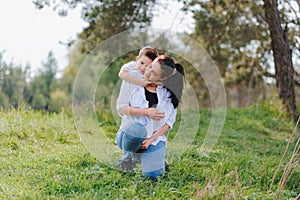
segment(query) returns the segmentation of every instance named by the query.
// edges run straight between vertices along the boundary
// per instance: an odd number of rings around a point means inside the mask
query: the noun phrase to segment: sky
[[[46,61],[49,50],[53,51],[55,57],[58,61],[59,69],[61,69],[67,65],[67,48],[59,42],[65,42],[71,38],[76,38],[76,34],[81,31],[85,24],[80,17],[80,10],[77,9],[69,13],[68,17],[60,17],[50,8],[45,8],[41,10],[36,9],[31,0],[9,0],[9,1],[0,1],[0,22],[1,26],[0,37],[0,51],[5,50],[4,57],[4,61],[13,61],[13,63],[25,65],[26,62],[30,63],[33,69],[37,69],[40,65],[42,61]]]
[[[66,17],[61,17],[50,8],[45,8],[41,10],[36,9],[31,0],[8,0],[0,2],[0,23],[1,27],[0,36],[0,52],[5,50],[4,59],[7,63],[11,61],[15,64],[24,66],[28,62],[34,71],[39,69],[37,68],[41,66],[42,61],[46,62],[49,51],[52,51],[58,62],[58,68],[61,72],[68,64],[68,48],[59,42],[66,42],[70,39],[76,39],[78,33],[87,25],[80,17],[80,8],[70,11]],[[183,16],[177,15],[180,7],[178,3],[172,3],[172,13],[164,11],[160,12],[161,16],[153,19],[153,28],[170,28],[170,22],[174,22],[173,26],[181,31],[184,26],[184,22],[188,22],[192,19],[185,19],[189,16]]]

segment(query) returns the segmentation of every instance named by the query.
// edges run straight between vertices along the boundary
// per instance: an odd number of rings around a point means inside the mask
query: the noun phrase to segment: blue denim
[[[165,170],[166,147],[166,143],[161,141],[156,145],[150,145],[148,149],[142,150],[140,148],[143,141],[146,135],[144,127],[140,124],[135,122],[136,123],[131,123],[119,130],[116,136],[116,142],[120,149],[122,149],[122,157],[121,161],[127,162],[130,161],[137,162],[141,162],[142,168],[142,173],[146,176],[155,179],[160,176],[162,176]]]
[[[149,149],[144,149],[140,150],[137,152],[140,156],[142,168],[142,172],[144,175],[153,179],[163,176],[163,175],[165,171],[166,148],[166,142],[164,142],[160,141],[157,145],[151,145],[147,148]]]
[[[141,146],[147,133],[145,127],[141,124],[137,122],[133,122],[126,125],[119,130],[116,136],[116,142],[120,149],[122,149],[122,159],[120,160],[128,161],[133,158],[133,154],[138,151],[138,150]]]

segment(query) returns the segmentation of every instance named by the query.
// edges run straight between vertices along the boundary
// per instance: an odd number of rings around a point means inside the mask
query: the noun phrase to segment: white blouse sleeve
[[[136,69],[136,62],[132,61],[129,62],[125,64],[121,67],[120,71],[124,71],[124,70],[129,72],[135,69]]]
[[[121,117],[122,115],[119,111],[122,107],[130,105],[130,98],[132,91],[132,84],[131,84],[128,82],[123,80],[121,86],[118,98],[116,104],[116,108],[118,112]]]
[[[174,124],[176,120],[177,108],[175,109],[173,109],[168,117],[166,121],[166,124],[170,127],[170,131],[173,127],[173,123]]]

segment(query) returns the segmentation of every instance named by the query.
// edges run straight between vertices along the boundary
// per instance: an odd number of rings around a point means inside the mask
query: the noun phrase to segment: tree
[[[4,77],[6,73],[6,66],[5,68],[6,63],[4,63],[3,59],[3,55],[4,51],[0,52],[0,109],[4,109],[9,107],[9,99],[6,93],[3,91]]]
[[[42,67],[37,75],[31,80],[27,94],[27,96],[29,104],[31,104],[33,108],[38,109],[42,109],[49,110],[48,108],[50,100],[50,96],[52,89],[53,91],[52,85],[55,84],[55,76],[57,72],[57,62],[54,56],[52,51],[51,50],[48,54],[46,63],[42,62]]]
[[[52,6],[54,10],[58,12],[59,15],[64,16],[68,15],[68,9],[74,9],[79,3],[82,7],[82,16],[83,20],[87,22],[88,26],[78,35],[81,40],[81,44],[80,48],[83,53],[88,53],[105,39],[123,31],[136,27],[141,28],[146,26],[150,24],[152,18],[153,10],[152,10],[156,0],[147,0],[149,1],[141,0],[120,1],[112,0],[97,0],[92,2],[83,0],[54,1],[46,0],[35,0],[33,2],[38,9],[42,9],[46,6]]]
[[[16,66],[13,62],[7,63],[1,59],[3,59],[3,53],[4,52],[0,53],[0,102],[3,107],[3,108],[7,108],[10,106],[12,106],[16,108],[23,102],[24,95],[24,91],[26,87],[26,80],[27,72],[30,67],[26,65],[25,69],[21,66]]]
[[[292,66],[280,72],[276,69],[274,74],[274,68],[271,64],[273,60],[271,58],[274,53],[274,38],[270,34],[269,25],[266,20],[265,13],[269,15],[269,22],[276,23],[272,21],[279,18],[270,17],[271,12],[266,11],[263,1],[238,1],[234,0],[224,1],[220,0],[212,1],[192,1],[188,3],[187,9],[194,13],[195,22],[195,30],[192,36],[202,44],[215,61],[218,66],[227,86],[234,87],[238,86],[240,93],[249,87],[262,92],[264,88],[260,88],[266,78],[274,78],[278,87],[278,93],[283,102],[284,106],[288,106],[287,111],[295,118],[294,108],[295,110],[294,91],[293,81],[295,75],[292,71]],[[276,26],[284,26],[284,30],[279,34],[284,44],[285,52],[289,51],[289,55],[284,62],[290,62],[284,65],[292,65],[291,51],[293,53],[295,62],[299,60],[300,52],[299,44],[300,32],[299,14],[294,6],[288,1],[280,1],[280,8],[276,2],[277,15],[281,17]],[[292,46],[287,48],[289,41]],[[288,78],[284,72],[289,72]],[[288,79],[284,85],[282,81]]]
[[[269,29],[272,42],[271,42],[273,54],[275,65],[275,70],[276,84],[280,99],[281,99],[283,104],[287,111],[293,118],[296,122],[297,118],[296,109],[295,93],[294,84],[294,71],[291,51],[286,33],[281,26],[281,21],[278,9],[278,5],[277,0],[264,0],[264,8],[265,12],[266,20],[269,25]]]
[[[239,100],[233,105],[243,107],[247,105],[259,97],[263,98],[265,94],[256,94],[255,91],[264,91],[264,76],[270,76],[270,66],[268,62],[270,55],[268,46],[269,42],[267,25],[264,21],[262,14],[263,10],[260,4],[255,1],[239,1],[231,0],[227,1],[218,0],[214,1],[190,1],[186,6],[189,11],[192,12],[195,20],[195,31],[190,35],[204,47],[215,62],[224,80],[228,94],[237,89],[238,98],[233,98]],[[193,85],[201,85],[201,81],[198,76],[194,76]],[[228,103],[233,104],[232,99]],[[209,97],[209,95],[204,96]]]
[[[192,37],[201,43],[211,56],[218,66],[227,86],[237,88],[240,93],[243,91],[264,91],[265,81],[266,78],[275,78],[278,89],[279,96],[290,114],[295,118],[295,94],[293,82],[297,73],[294,73],[292,59],[299,60],[300,54],[299,10],[297,11],[289,1],[283,0],[279,1],[281,6],[279,8],[276,1],[277,16],[281,16],[276,26],[284,26],[283,34],[280,38],[286,41],[282,43],[285,47],[284,51],[274,52],[274,46],[281,44],[273,41],[275,39],[270,26],[271,16],[267,22],[267,15],[274,15],[266,11],[266,2],[276,2],[269,0],[242,1],[230,0],[226,1],[220,0],[211,1],[203,0],[190,0],[184,1],[185,5],[183,9],[193,13],[196,22],[194,31]],[[34,0],[34,4],[40,9],[46,6],[50,6],[62,16],[66,16],[69,9],[74,9],[77,5],[82,5],[82,18],[89,24],[79,35],[79,47],[83,53],[88,53],[105,39],[117,33],[136,27],[142,27],[150,24],[153,13],[152,7],[155,5],[161,6],[162,1],[152,0],[147,1],[143,0],[120,1],[110,0],[98,0],[94,1],[76,0],[62,0],[58,1],[54,0]],[[192,74],[198,72],[191,72],[192,86],[203,85],[203,80],[199,80],[198,75]],[[275,60],[281,55],[286,55],[288,49],[294,53],[286,57],[286,61],[279,63]],[[275,61],[275,75],[271,62],[272,53]],[[248,92],[244,95],[248,97],[253,95]],[[289,74],[287,80],[286,77],[285,71]],[[299,0],[294,1],[300,5]],[[292,45],[288,48],[286,44]]]
[[[42,77],[45,81],[46,89],[45,93],[48,99],[50,97],[51,87],[51,85],[55,78],[55,76],[57,72],[57,61],[52,51],[50,51],[47,56],[47,61],[44,63],[43,61],[42,64],[41,75]]]

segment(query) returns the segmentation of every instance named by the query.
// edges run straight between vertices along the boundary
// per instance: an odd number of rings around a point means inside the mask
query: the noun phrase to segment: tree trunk
[[[297,120],[296,109],[296,103],[294,85],[294,70],[292,60],[292,56],[288,41],[286,34],[283,30],[280,23],[280,18],[277,5],[277,0],[264,0],[264,8],[265,12],[266,20],[269,26],[273,55],[275,63],[275,72],[276,84],[279,96],[283,104],[287,111],[292,117],[295,121]]]

